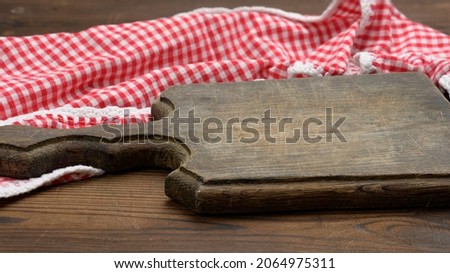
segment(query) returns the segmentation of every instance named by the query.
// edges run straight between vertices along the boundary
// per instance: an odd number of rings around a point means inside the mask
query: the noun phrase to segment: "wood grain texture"
[[[187,117],[190,111],[195,110],[195,115],[200,120],[213,117],[219,121],[218,132],[213,136],[223,138],[216,143],[205,141],[193,142],[193,137],[187,137],[192,132],[200,139],[205,139],[205,126],[198,126],[190,131],[179,130],[192,154],[181,166],[180,170],[169,175],[166,181],[166,194],[200,213],[230,213],[280,211],[307,209],[367,208],[417,206],[447,206],[450,202],[450,169],[446,163],[450,158],[449,143],[450,129],[445,121],[450,119],[449,103],[424,75],[411,73],[396,74],[301,79],[228,84],[195,85],[173,87],[162,94],[162,98],[172,102],[181,117]],[[254,119],[252,126],[256,133],[250,133],[243,126],[244,119]],[[327,124],[337,124],[339,120],[343,121],[338,133],[333,134]],[[305,122],[314,118],[315,131],[308,133]],[[303,137],[289,144],[297,128]],[[281,120],[291,118],[290,123],[280,127]],[[270,115],[273,124],[264,123]],[[236,119],[237,127],[230,123],[230,119]],[[184,97],[185,91],[193,95]],[[307,141],[309,137],[319,139]],[[255,140],[244,142],[248,138]]]
[[[0,251],[7,252],[21,251],[42,252],[52,251],[61,252],[73,251],[78,252],[446,252],[450,250],[450,213],[446,210],[349,211],[331,211],[278,214],[271,214],[200,217],[165,197],[163,184],[167,172],[148,170],[107,176],[87,181],[53,187],[9,201],[0,200]]]
[[[79,31],[98,24],[113,24],[171,16],[178,13],[205,7],[268,6],[305,14],[320,14],[330,2],[329,0],[317,0],[313,2],[306,0],[297,1],[285,0],[272,1],[268,0],[242,0],[238,1],[228,0],[198,0],[194,1],[172,0],[167,1],[149,0],[103,0],[94,2],[90,0],[41,0],[37,1],[23,0],[2,0],[0,4],[0,35],[27,35],[58,32],[72,32]],[[400,0],[394,0],[395,5],[409,18],[416,21],[433,27],[445,33],[450,34],[450,26],[448,16],[450,4],[447,0],[424,0],[420,1]]]
[[[174,170],[166,179],[166,195],[200,213],[238,213],[324,209],[421,207],[448,206],[450,202],[450,128],[450,104],[425,75],[414,73],[383,74],[214,84],[200,84],[171,87],[161,95],[161,101],[153,105],[153,116],[160,119],[151,123],[122,126],[99,126],[70,130],[40,129],[18,126],[0,127],[0,175],[21,178],[37,177],[58,168],[82,164],[113,172],[152,166],[168,167]]]
[[[52,129],[35,128],[27,126],[8,126],[0,127],[0,175],[21,179],[26,179],[40,176],[60,168],[78,165],[86,165],[102,169],[108,172],[115,172],[139,168],[152,167],[162,167],[176,169],[189,155],[189,151],[181,144],[167,137],[160,139],[139,129],[151,130],[156,123],[148,124],[134,124],[123,126],[96,126],[79,129],[60,130]],[[108,130],[119,130],[120,134],[117,138]]]
[[[210,217],[198,216],[164,196],[164,180],[168,172],[147,170],[106,176],[86,181],[45,189],[10,200],[0,200],[0,251],[5,252],[160,252],[373,252],[450,252],[450,209],[418,209],[391,211],[362,211],[271,214]],[[27,35],[63,31],[78,31],[97,24],[118,23],[168,16],[179,12],[203,6],[269,5],[293,11],[312,14],[319,14],[329,1],[288,0],[272,1],[231,0],[209,1],[204,0],[188,1],[156,1],[134,0],[127,1],[53,0],[3,0],[0,4],[0,35]],[[410,18],[450,34],[449,14],[450,4],[447,0],[398,0],[394,3]]]

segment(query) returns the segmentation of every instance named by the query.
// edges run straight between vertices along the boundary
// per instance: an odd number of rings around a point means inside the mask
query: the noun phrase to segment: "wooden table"
[[[0,200],[0,251],[7,252],[446,252],[450,251],[450,209],[413,209],[389,211],[336,211],[228,216],[198,216],[167,198],[164,193],[164,179],[169,171],[157,170],[143,170],[97,178],[36,191],[30,194],[7,200]],[[234,1],[229,0],[161,1],[132,0],[128,1],[56,0],[1,0],[0,5],[0,35],[26,35],[65,31],[78,31],[94,25],[110,23],[118,23],[162,17],[204,6],[221,6],[264,5],[307,14],[319,14],[327,5],[329,1],[319,0],[314,1],[268,0],[252,1],[248,0]],[[401,11],[410,18],[433,27],[450,35],[450,2],[446,0],[399,0],[394,2]]]

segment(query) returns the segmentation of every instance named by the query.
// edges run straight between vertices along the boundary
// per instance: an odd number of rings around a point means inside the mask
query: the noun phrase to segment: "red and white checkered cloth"
[[[129,114],[127,120],[149,122],[151,104],[164,90],[173,85],[195,83],[249,81],[259,79],[279,79],[291,77],[322,76],[400,71],[422,71],[442,90],[450,90],[450,36],[409,20],[387,0],[336,0],[319,16],[307,16],[264,7],[230,9],[218,8],[197,10],[167,18],[116,25],[97,26],[78,33],[60,33],[23,37],[0,37],[1,60],[0,67],[0,125],[19,124],[41,127],[70,128],[89,126],[107,122],[120,123],[126,122],[123,116],[125,109]],[[7,197],[30,191],[40,186],[82,179],[103,174],[102,170],[87,166],[71,166],[34,179],[18,180],[0,177],[0,197]]]

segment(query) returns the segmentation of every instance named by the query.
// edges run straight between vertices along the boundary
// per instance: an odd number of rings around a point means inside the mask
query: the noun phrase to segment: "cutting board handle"
[[[189,156],[190,152],[186,146],[176,139],[164,135],[160,120],[145,124],[115,125],[106,125],[96,126],[79,129],[45,129],[26,126],[8,126],[0,127],[0,176],[22,179],[37,177],[56,169],[80,164],[99,168],[109,172],[115,172],[128,169],[148,167],[153,166],[174,169],[178,168]]]

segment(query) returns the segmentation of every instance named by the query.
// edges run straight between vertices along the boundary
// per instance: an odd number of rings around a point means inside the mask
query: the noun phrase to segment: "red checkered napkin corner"
[[[116,25],[97,26],[77,33],[60,33],[23,37],[0,37],[1,58],[0,69],[0,125],[18,124],[51,128],[75,128],[105,123],[146,122],[150,120],[150,108],[153,101],[169,86],[194,83],[249,81],[259,79],[279,79],[291,77],[328,76],[350,74],[422,71],[442,90],[450,90],[450,37],[426,26],[410,21],[387,0],[336,0],[319,16],[307,16],[264,7],[228,9],[220,8],[201,9],[167,18]],[[70,166],[39,177],[26,180],[0,178],[0,197],[8,197],[27,192],[44,185],[83,179],[103,174],[102,170],[87,166]],[[129,113],[125,120],[123,112]]]

